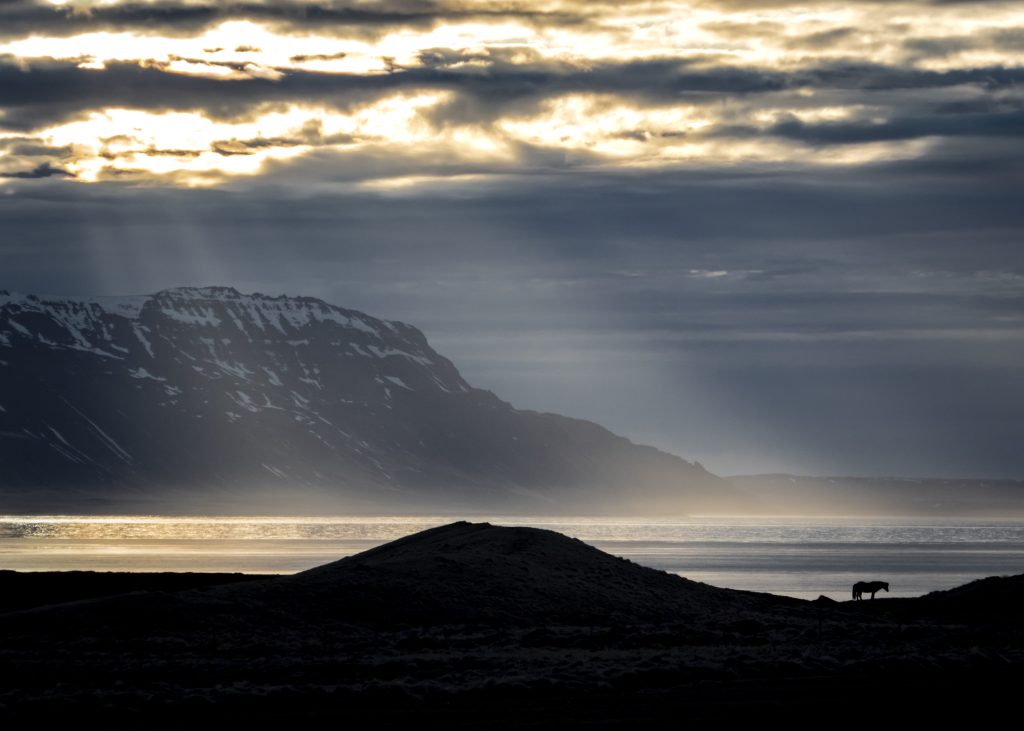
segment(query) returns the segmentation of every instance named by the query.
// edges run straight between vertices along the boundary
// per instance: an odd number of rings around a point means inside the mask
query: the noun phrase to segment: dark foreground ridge
[[[52,604],[57,604],[141,591],[179,591],[256,580],[266,577],[236,573],[173,573],[71,571],[53,572],[22,572],[0,570],[0,614]]]
[[[145,629],[188,630],[198,626],[226,631],[278,627],[283,616],[290,627],[347,629],[354,626],[381,629],[412,626],[477,625],[512,627],[559,625],[613,625],[681,622],[712,611],[721,616],[766,611],[802,604],[796,600],[755,593],[721,589],[632,563],[553,531],[531,528],[511,528],[482,523],[459,522],[430,529],[295,575],[201,587],[188,591],[140,591],[70,604],[58,604],[8,616],[8,626],[52,627],[51,631],[71,634],[90,631],[97,623],[111,625],[110,632],[129,635]]]
[[[1015,609],[1024,597],[1024,576],[988,579],[911,601],[815,602],[716,588],[631,563],[551,531],[459,522],[420,533],[300,574],[211,585],[150,583],[145,590],[0,614],[0,719],[35,723],[80,715],[166,726],[292,720],[373,723],[375,727],[516,728],[541,724],[574,728],[676,725],[682,720],[753,719],[847,713],[868,698],[873,708],[901,720],[980,718],[1011,707],[1014,685],[1024,678],[1024,627]],[[12,586],[13,576],[0,574],[0,589]]]

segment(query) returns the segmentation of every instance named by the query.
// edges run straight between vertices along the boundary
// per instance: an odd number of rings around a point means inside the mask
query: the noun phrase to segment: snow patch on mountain
[[[135,379],[148,379],[162,382],[167,380],[164,378],[155,376],[144,368],[140,367],[139,368],[129,369],[130,376]]]

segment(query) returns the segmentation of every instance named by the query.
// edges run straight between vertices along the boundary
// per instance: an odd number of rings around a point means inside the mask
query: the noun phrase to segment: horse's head
[[[889,592],[889,583],[885,582],[880,582],[881,584],[881,588],[882,588],[887,592]]]

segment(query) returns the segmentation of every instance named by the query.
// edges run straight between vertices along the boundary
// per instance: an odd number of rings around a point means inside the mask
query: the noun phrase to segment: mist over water
[[[475,516],[470,519],[512,526],[535,526],[561,532],[638,563],[718,586],[812,598],[823,594],[838,599],[849,598],[849,588],[856,580],[879,579],[892,583],[892,596],[915,596],[989,576],[1024,572],[1024,524],[1023,520],[902,518],[710,517],[670,519],[548,518],[541,516]],[[24,571],[58,570],[292,573],[338,559],[424,529],[458,520],[465,516],[308,517],[0,516],[0,568]]]

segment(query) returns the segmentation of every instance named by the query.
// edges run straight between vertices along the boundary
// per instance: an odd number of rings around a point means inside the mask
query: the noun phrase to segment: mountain
[[[185,287],[145,296],[48,298],[0,292],[0,493],[7,510],[228,512],[232,513],[467,509],[578,512],[729,509],[741,500],[730,484],[677,457],[626,440],[591,422],[513,408],[489,391],[470,387],[450,361],[433,350],[420,330],[306,297],[247,295],[226,287]]]

